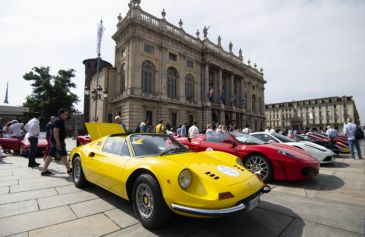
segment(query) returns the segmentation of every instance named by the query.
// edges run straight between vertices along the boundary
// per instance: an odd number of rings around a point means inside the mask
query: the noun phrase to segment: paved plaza
[[[336,236],[340,237],[359,236],[364,236],[365,226],[365,160],[351,160],[348,155],[341,155],[334,164],[321,166],[320,175],[311,180],[302,182],[271,182],[272,192],[263,196],[260,205],[252,211],[218,219],[195,219],[174,215],[169,224],[159,230],[149,231],[142,227],[138,220],[134,218],[132,204],[94,185],[90,185],[84,189],[79,189],[74,186],[70,177],[61,163],[52,162],[50,169],[56,176],[45,177],[40,175],[40,168],[27,168],[27,158],[18,156],[8,155],[0,160],[0,236],[13,236],[22,237],[45,236],[49,237],[68,236],[186,236],[192,237],[199,236],[286,236],[290,237],[305,236]],[[68,139],[68,151],[76,144],[74,140]],[[38,157],[37,161],[43,165],[43,159]]]

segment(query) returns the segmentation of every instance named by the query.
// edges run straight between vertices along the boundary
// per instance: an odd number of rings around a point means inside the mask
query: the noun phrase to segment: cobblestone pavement
[[[96,186],[92,185],[82,190],[75,187],[67,174],[64,166],[60,163],[52,162],[50,168],[57,175],[50,177],[40,177],[40,168],[27,168],[27,158],[18,156],[8,155],[0,160],[0,236],[50,236],[54,237],[63,236],[190,236],[284,236],[292,237],[301,236],[364,236],[365,214],[365,160],[351,160],[348,155],[341,155],[334,164],[322,166],[320,170],[320,175],[311,180],[303,182],[271,182],[272,192],[263,196],[260,205],[251,212],[238,214],[230,217],[214,219],[195,219],[174,215],[168,225],[160,229],[153,231],[145,230],[134,217],[132,205],[128,202]],[[68,151],[75,146],[75,140],[67,139]],[[43,164],[42,157],[36,160]]]

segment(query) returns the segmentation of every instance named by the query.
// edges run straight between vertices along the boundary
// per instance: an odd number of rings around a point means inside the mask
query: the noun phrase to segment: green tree
[[[58,109],[63,108],[67,109],[72,112],[75,112],[74,104],[76,104],[79,100],[78,96],[70,91],[71,88],[76,88],[76,84],[71,81],[75,76],[74,69],[63,70],[59,70],[57,75],[50,75],[50,67],[34,67],[30,72],[24,74],[23,78],[28,81],[32,82],[31,86],[33,87],[33,93],[26,97],[26,101],[23,105],[30,108],[30,112],[40,112],[42,117],[41,119],[41,123],[43,127],[51,115],[57,115]]]

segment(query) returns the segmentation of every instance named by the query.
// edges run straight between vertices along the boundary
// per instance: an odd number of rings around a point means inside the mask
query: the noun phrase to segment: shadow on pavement
[[[345,168],[350,166],[350,164],[343,162],[336,161],[332,163],[322,164],[321,163],[321,167],[325,167],[328,168],[326,167],[335,168]]]
[[[323,174],[319,174],[318,176],[312,178],[312,179],[301,181],[271,181],[270,180],[269,185],[274,185],[288,187],[299,188],[303,188],[307,190],[335,190],[341,188],[345,183],[342,179],[336,176],[332,175]]]
[[[174,214],[172,216],[169,223],[161,228],[154,230],[148,230],[139,225],[131,228],[131,232],[135,231],[140,234],[147,234],[150,232],[158,236],[172,236],[176,237],[183,236],[222,236],[226,237],[230,236],[280,236],[282,235],[295,237],[302,236],[304,221],[295,213],[291,209],[264,201],[261,201],[260,206],[249,212],[243,212],[230,216],[218,218],[203,219],[201,218],[192,218]],[[131,217],[135,218],[133,210],[132,203],[125,200],[93,184],[91,184],[82,190],[92,193],[96,195],[103,200],[107,202]],[[295,222],[295,228],[290,228],[291,224]],[[132,236],[132,233],[126,231]]]

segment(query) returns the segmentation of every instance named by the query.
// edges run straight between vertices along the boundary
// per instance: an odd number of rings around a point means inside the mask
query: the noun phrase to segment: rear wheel
[[[138,218],[143,226],[148,229],[154,229],[160,227],[168,222],[171,214],[170,210],[167,206],[161,192],[160,186],[155,178],[148,174],[143,174],[136,179],[133,186],[133,206],[135,214]]]
[[[244,166],[252,172],[257,175],[265,182],[269,181],[272,177],[273,173],[272,166],[270,162],[267,158],[260,154],[252,154],[247,157],[244,161]]]
[[[79,156],[78,156],[74,158],[73,164],[73,168],[72,172],[73,176],[73,179],[75,186],[80,188],[85,187],[88,183],[84,175],[83,168],[82,170],[81,160]]]

